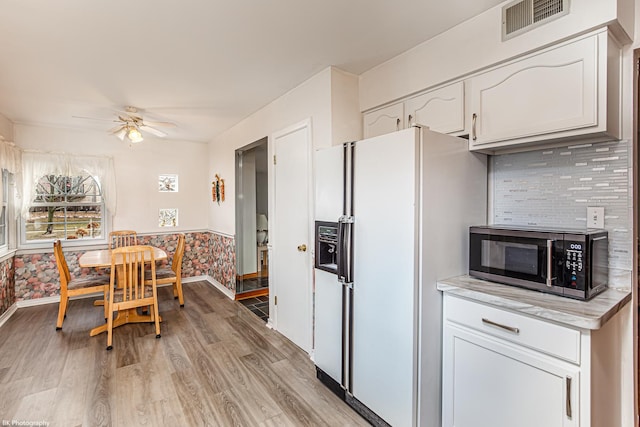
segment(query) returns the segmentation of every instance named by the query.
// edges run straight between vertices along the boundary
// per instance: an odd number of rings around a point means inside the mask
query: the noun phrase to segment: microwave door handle
[[[546,287],[552,287],[552,282],[556,278],[552,277],[553,273],[553,248],[554,240],[548,239],[547,242],[547,268]]]

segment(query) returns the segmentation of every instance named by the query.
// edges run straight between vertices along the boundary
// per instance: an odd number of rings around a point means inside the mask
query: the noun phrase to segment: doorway
[[[269,228],[268,195],[267,137],[263,138],[235,151],[236,211],[236,287],[235,300],[264,297],[269,294],[269,265],[267,245],[269,240],[268,233]],[[263,306],[253,308],[263,313],[255,312],[261,317],[268,316],[268,301]]]

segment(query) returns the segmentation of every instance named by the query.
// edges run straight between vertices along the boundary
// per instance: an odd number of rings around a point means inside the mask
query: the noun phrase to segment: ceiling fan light
[[[141,133],[138,129],[131,127],[133,128],[130,128],[127,134],[128,139],[133,143],[137,143],[143,141],[143,137]]]
[[[122,141],[123,141],[125,137],[127,132],[126,128],[121,128],[117,132],[113,133]]]

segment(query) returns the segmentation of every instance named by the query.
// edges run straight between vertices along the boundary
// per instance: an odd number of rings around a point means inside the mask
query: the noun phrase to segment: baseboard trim
[[[207,282],[211,285],[216,288],[224,294],[231,300],[235,300],[235,294],[232,290],[227,288],[216,280],[211,276],[203,276]]]
[[[2,327],[17,310],[17,308],[18,308],[16,303],[15,303],[9,307],[1,316],[0,314],[0,327]]]
[[[36,306],[50,304],[58,304],[60,301],[60,297],[58,294],[57,296],[53,296],[31,299],[25,300],[21,300],[16,302],[17,308],[23,308]],[[84,298],[91,297],[89,296],[81,296]],[[76,297],[72,299],[80,298]]]
[[[263,288],[245,292],[237,293],[236,291],[235,296],[235,300],[239,300],[251,298],[261,296],[265,296],[269,294],[269,288],[267,287],[268,288]]]

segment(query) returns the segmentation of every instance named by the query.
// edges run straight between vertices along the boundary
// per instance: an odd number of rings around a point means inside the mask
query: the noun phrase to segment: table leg
[[[137,313],[136,308],[118,311],[116,318],[114,319],[113,326],[114,328],[129,323],[152,323],[153,321],[151,315],[141,315]],[[106,323],[105,324],[94,328],[90,331],[90,336],[95,336],[99,334],[107,331],[108,327]],[[159,316],[159,321],[162,322],[162,318],[163,317]]]

